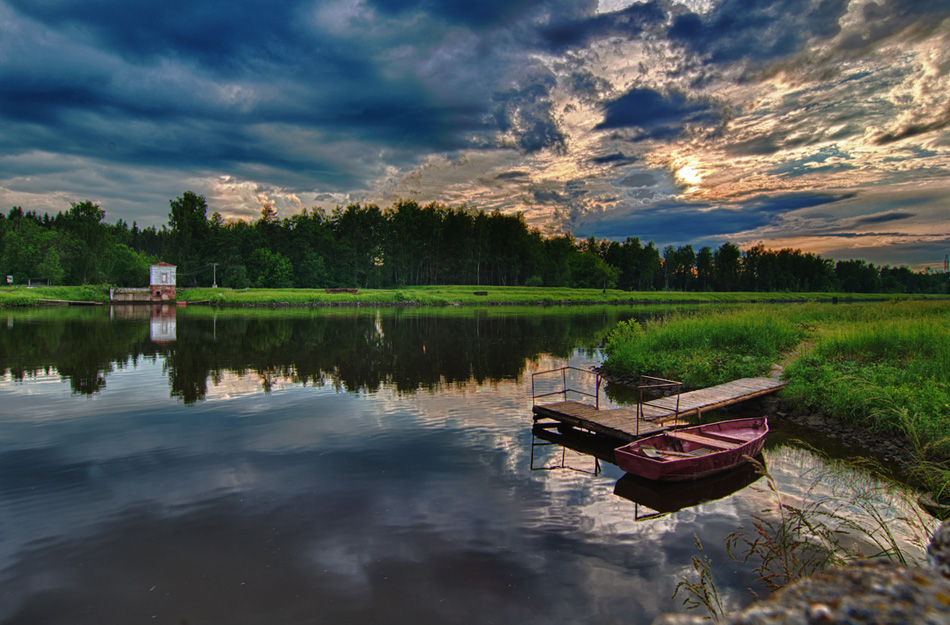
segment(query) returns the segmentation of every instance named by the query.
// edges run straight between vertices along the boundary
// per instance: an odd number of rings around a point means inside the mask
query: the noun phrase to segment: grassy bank
[[[260,289],[234,290],[219,288],[179,288],[179,299],[222,306],[279,306],[386,305],[465,305],[488,304],[570,304],[601,303],[622,304],[786,302],[886,300],[893,296],[881,294],[803,293],[777,292],[764,293],[736,292],[721,293],[660,291],[652,292],[633,292],[614,290],[532,287],[423,286],[397,289],[362,290],[357,293],[328,293],[322,289]],[[86,286],[72,287],[0,287],[0,306],[35,306],[41,299],[73,301],[108,301],[108,286]],[[950,299],[950,296],[919,296],[924,299]]]
[[[632,303],[684,303],[818,301],[847,301],[865,299],[889,299],[888,295],[820,293],[761,293],[739,292],[718,293],[704,292],[633,292],[617,290],[556,288],[550,287],[482,287],[470,286],[425,286],[390,289],[361,290],[358,294],[338,293],[327,293],[322,289],[260,289],[236,290],[201,288],[183,290],[181,297],[193,301],[205,301],[218,305],[281,305],[393,304],[424,305],[531,304]],[[950,296],[927,296],[949,298]]]
[[[609,372],[617,374],[653,375],[682,381],[687,388],[693,389],[717,384],[744,377],[763,375],[780,359],[783,352],[790,350],[804,339],[806,332],[783,314],[784,306],[766,305],[765,309],[756,306],[684,313],[642,326],[636,321],[622,322],[609,337],[606,349],[608,356],[604,366]]]
[[[788,371],[789,385],[783,393],[789,401],[822,410],[887,434],[898,434],[908,438],[924,456],[950,457],[950,318],[950,304],[916,302],[862,307],[851,315],[824,320],[813,348],[789,365]]]
[[[822,411],[886,435],[899,435],[914,443],[922,457],[941,458],[950,457],[950,307],[948,301],[893,301],[869,304],[742,307],[679,315],[641,327],[629,323],[621,324],[608,340],[606,370],[616,373],[652,374],[679,379],[696,388],[745,376],[766,374],[773,364],[786,359],[788,385],[782,392],[783,401],[807,410]],[[800,351],[795,357],[783,357],[797,346]]]
[[[107,286],[86,285],[84,286],[22,287],[0,287],[0,306],[32,306],[40,304],[45,300],[80,302],[109,302],[109,290]]]

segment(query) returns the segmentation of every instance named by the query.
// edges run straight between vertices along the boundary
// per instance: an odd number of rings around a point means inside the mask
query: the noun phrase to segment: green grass
[[[783,394],[786,400],[807,408],[823,410],[885,434],[897,434],[909,439],[923,456],[950,456],[950,313],[950,306],[944,303],[915,302],[879,305],[866,320],[835,320],[816,336],[814,349],[791,364],[788,370],[789,384]]]
[[[868,298],[887,299],[887,295],[819,293],[762,293],[740,292],[719,293],[677,292],[632,292],[616,290],[528,287],[470,286],[424,286],[395,289],[363,289],[357,294],[328,294],[322,289],[257,289],[237,290],[204,288],[180,289],[180,298],[192,301],[207,301],[212,304],[240,306],[255,305],[277,305],[408,304],[426,305],[608,303],[692,303],[811,301],[848,301]],[[487,295],[474,295],[482,291]]]
[[[0,306],[28,306],[37,305],[41,299],[51,300],[108,302],[109,291],[107,286],[91,285],[79,286],[29,287],[0,287]]]
[[[888,295],[876,294],[805,293],[773,292],[768,293],[736,292],[719,293],[666,291],[634,292],[614,290],[539,287],[463,286],[421,286],[395,289],[365,289],[356,294],[331,294],[322,289],[269,289],[179,288],[179,299],[223,306],[256,306],[383,305],[564,304],[608,303],[615,304],[796,302],[835,301],[845,302],[866,299],[889,299]],[[108,285],[68,287],[0,287],[0,306],[34,306],[38,299],[94,301],[108,301]],[[920,299],[950,299],[950,296],[928,295]],[[482,291],[487,295],[474,295]]]
[[[801,354],[791,359],[784,373],[789,384],[780,395],[786,404],[805,411],[821,411],[884,434],[901,436],[914,444],[920,458],[950,458],[950,301],[894,301],[840,305],[823,304],[742,306],[683,314],[646,324],[642,329],[633,324],[621,324],[608,339],[606,368],[613,373],[645,374],[681,380],[689,387],[701,387],[751,375],[763,375],[801,342]]]
[[[804,330],[781,314],[781,307],[769,306],[711,311],[707,313],[683,313],[650,323],[642,328],[635,322],[624,322],[610,335],[606,346],[607,358],[605,366],[611,373],[633,373],[639,375],[653,375],[682,381],[687,388],[700,388],[741,378],[766,374],[780,358],[782,353],[795,347],[804,337]]]
[[[726,300],[725,294],[659,293],[635,293],[613,290],[529,287],[423,286],[394,289],[376,289],[362,290],[357,294],[330,294],[321,289],[259,289],[235,290],[202,288],[184,290],[180,297],[194,301],[206,301],[221,305],[270,305],[287,304],[291,305],[354,304],[410,305],[493,304],[533,304],[596,303],[718,301]],[[737,294],[745,302],[750,294]],[[475,295],[477,291],[486,295]]]

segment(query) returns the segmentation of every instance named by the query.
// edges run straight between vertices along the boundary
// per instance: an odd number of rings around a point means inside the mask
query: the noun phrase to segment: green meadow
[[[389,289],[366,289],[355,293],[328,293],[323,289],[267,289],[179,288],[179,299],[191,302],[200,302],[221,306],[381,305],[532,304],[637,303],[720,303],[845,301],[886,300],[894,296],[885,294],[858,294],[827,292],[806,293],[792,292],[693,292],[671,291],[634,291],[546,287],[462,286],[420,286]],[[42,300],[90,301],[108,302],[108,286],[85,285],[66,287],[0,287],[0,306],[23,306],[36,305]],[[950,299],[948,295],[918,295],[914,299]]]
[[[799,409],[825,412],[876,432],[904,437],[913,443],[922,458],[950,458],[950,301],[892,301],[872,303],[737,306],[681,313],[642,325],[625,321],[608,337],[605,368],[612,373],[648,374],[682,380],[687,387],[698,388],[742,377],[768,374],[774,364],[783,363],[788,386],[780,393],[784,403]]]
[[[394,289],[377,289],[361,290],[357,293],[328,293],[321,289],[258,289],[236,290],[206,288],[184,289],[179,297],[191,301],[206,301],[210,304],[228,306],[255,305],[324,305],[347,304],[383,305],[526,304],[639,303],[739,302],[829,299],[836,297],[869,297],[864,295],[780,293],[705,293],[660,291],[634,292],[610,289],[586,289],[547,287],[458,286],[419,286]]]
[[[93,301],[107,303],[109,298],[109,288],[104,286],[86,285],[82,286],[25,287],[21,286],[15,287],[0,287],[0,306],[33,306],[43,303],[43,300],[85,302]]]

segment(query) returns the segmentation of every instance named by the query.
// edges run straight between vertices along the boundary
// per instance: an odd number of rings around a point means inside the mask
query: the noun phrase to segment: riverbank
[[[79,286],[27,287],[23,286],[5,287],[0,287],[0,307],[7,306],[32,306],[43,305],[46,301],[65,303],[78,303],[82,302],[109,303],[109,290],[108,286],[89,285]]]
[[[610,289],[581,289],[536,287],[422,286],[397,289],[375,289],[353,292],[328,292],[324,289],[259,289],[183,288],[178,291],[179,300],[216,306],[245,307],[261,307],[382,306],[453,305],[575,305],[608,304],[633,305],[657,304],[757,303],[860,302],[892,300],[896,295],[887,294],[760,292],[701,292],[647,291],[633,292]],[[42,300],[57,300],[63,302],[109,302],[109,286],[86,285],[71,287],[0,287],[0,306],[30,306],[43,304]],[[914,295],[913,300],[950,300],[950,295]]]
[[[604,370],[615,377],[653,375],[680,380],[694,388],[714,385],[739,377],[778,374],[789,382],[766,412],[877,452],[910,470],[913,481],[926,490],[950,493],[950,381],[945,374],[950,366],[950,301],[894,301],[883,303],[842,306],[810,305],[789,307],[769,305],[712,310],[707,314],[679,314],[642,325],[625,321],[608,338]]]

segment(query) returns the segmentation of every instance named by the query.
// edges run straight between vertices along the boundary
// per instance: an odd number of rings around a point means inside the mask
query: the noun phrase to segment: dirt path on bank
[[[807,339],[798,344],[794,349],[784,353],[782,357],[778,362],[774,364],[768,376],[776,379],[782,377],[787,366],[799,358],[808,354],[815,348],[815,340]]]

